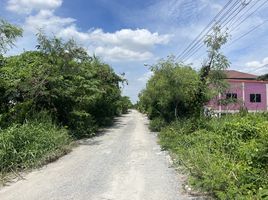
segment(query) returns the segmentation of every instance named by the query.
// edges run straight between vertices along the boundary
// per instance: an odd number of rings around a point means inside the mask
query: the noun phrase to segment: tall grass
[[[15,124],[3,130],[0,130],[0,172],[2,177],[6,174],[13,171],[22,170],[37,167],[45,163],[55,159],[64,154],[69,150],[70,144],[72,140],[68,133],[66,129],[55,126],[51,121],[47,120],[40,121],[36,120],[32,120],[22,125],[18,124]]]
[[[160,134],[160,142],[163,148],[171,151],[177,156],[177,163],[185,167],[191,175],[190,182],[193,186],[209,193],[219,199],[268,199],[268,123],[266,115],[253,115],[241,116],[237,115],[235,116],[229,116],[219,119],[204,120],[202,119],[197,120],[191,119],[178,122],[171,125],[162,130]]]

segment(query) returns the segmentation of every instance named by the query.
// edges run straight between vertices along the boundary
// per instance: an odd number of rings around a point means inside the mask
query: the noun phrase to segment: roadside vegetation
[[[189,175],[189,183],[197,190],[217,199],[268,199],[268,145],[267,141],[268,131],[268,118],[267,114],[249,114],[245,110],[239,114],[235,115],[227,115],[220,118],[212,118],[210,115],[204,116],[204,107],[209,100],[220,92],[224,92],[229,85],[223,80],[225,76],[223,70],[229,68],[229,63],[227,59],[220,51],[222,45],[226,43],[228,35],[222,34],[220,27],[214,27],[214,33],[206,38],[205,43],[208,48],[208,58],[199,71],[194,70],[191,66],[176,61],[174,57],[170,56],[165,60],[161,60],[156,64],[150,67],[154,75],[149,79],[145,89],[139,94],[139,101],[136,106],[141,111],[147,114],[150,120],[150,129],[153,131],[159,131],[159,141],[163,149],[170,151],[174,157],[175,163],[184,168]]]
[[[10,172],[16,173],[16,171],[26,170],[27,169],[41,166],[41,165],[54,160],[70,151],[72,139],[68,131],[64,128],[57,126],[49,119],[42,118],[42,119],[28,121],[22,124],[11,124],[8,128],[0,130],[0,158],[1,162],[0,169],[0,177],[2,182],[6,182],[9,178],[5,175]]]
[[[41,32],[37,35],[37,39],[38,43],[35,51],[26,51],[18,55],[8,57],[4,56],[5,52],[14,45],[16,38],[22,36],[22,29],[21,29],[1,19],[0,24],[0,139],[0,172],[3,178],[6,173],[38,166],[61,155],[67,151],[72,141],[81,138],[94,136],[98,128],[111,124],[114,117],[126,112],[131,105],[129,98],[121,96],[121,86],[127,82],[122,75],[117,75],[109,65],[103,62],[97,56],[89,56],[85,49],[76,44],[73,40],[65,41],[56,37],[49,37]]]
[[[161,144],[163,149],[171,151],[175,156],[176,163],[185,167],[191,176],[189,183],[195,188],[207,193],[220,199],[267,199],[268,195],[268,143],[267,139],[268,135],[268,116],[265,114],[251,115],[249,114],[244,116],[238,115],[230,116],[226,116],[219,119],[201,119],[197,120],[189,119],[182,120],[175,122],[163,129],[159,135]]]

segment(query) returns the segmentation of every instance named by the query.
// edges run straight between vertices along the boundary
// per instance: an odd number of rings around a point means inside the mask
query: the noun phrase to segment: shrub
[[[74,137],[78,139],[85,137],[89,137],[94,135],[97,129],[97,126],[95,121],[92,116],[84,111],[74,111],[69,115],[70,121],[69,119],[70,128]]]
[[[150,121],[149,128],[151,131],[159,132],[162,128],[166,126],[166,124],[165,120],[159,117],[160,118],[155,118]]]
[[[228,116],[218,119],[212,119],[208,121],[192,119],[182,121],[172,124],[161,131],[160,136],[160,143],[164,149],[170,150],[177,155],[178,163],[186,167],[189,171],[191,176],[190,181],[194,186],[210,193],[219,199],[260,199],[268,196],[268,155],[268,144],[267,140],[268,134],[268,127],[267,116],[261,114],[251,115],[249,114],[241,117],[241,115]]]
[[[91,57],[87,54],[86,50],[80,47],[72,40],[64,41],[55,37],[50,38],[40,33],[38,39],[37,51],[32,51],[24,52],[20,55],[7,57],[0,69],[0,127],[6,128],[14,123],[18,124],[22,124],[36,113],[45,110],[53,117],[56,124],[72,128],[76,135],[81,136],[90,135],[90,131],[94,132],[96,126],[102,126],[104,122],[116,116],[117,112],[121,107],[125,113],[128,106],[132,102],[126,97],[122,97],[120,87],[126,80],[122,77],[116,74],[112,68],[107,64],[103,63],[100,59],[95,56]]]
[[[34,121],[30,121],[22,125],[15,124],[3,130],[0,130],[0,173],[4,173],[9,172],[14,170],[18,170],[35,167],[58,157],[66,152],[71,141],[71,139],[68,133],[65,129],[57,127],[50,122],[46,121],[42,122]]]

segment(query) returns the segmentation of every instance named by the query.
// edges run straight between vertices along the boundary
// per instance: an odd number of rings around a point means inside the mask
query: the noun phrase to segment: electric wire
[[[255,26],[247,32],[239,37],[233,40],[232,39],[232,43],[228,46],[234,45],[233,44],[246,36],[257,29],[262,26],[266,23],[268,22],[268,20],[263,21],[261,24],[260,24],[256,26]]]
[[[230,22],[231,26],[234,26],[236,22],[237,22],[244,16],[256,5],[261,1],[259,1],[257,2],[250,7],[237,19],[232,22],[233,19],[235,19],[236,16],[248,5],[252,2],[252,0],[247,3],[244,4],[240,9],[233,17],[233,18],[229,19],[228,22],[223,25],[223,27],[228,25]],[[240,22],[239,23],[236,27],[237,28],[250,17],[254,14],[262,7],[268,2],[268,0],[266,0],[261,4],[252,12],[245,18]],[[202,42],[201,45],[200,43],[196,49],[195,49],[185,57],[184,57],[183,61],[186,61],[194,55],[203,47]],[[265,22],[255,27],[249,31],[238,38],[234,40],[233,41],[232,43],[236,42],[252,32],[264,24],[266,21]],[[232,14],[228,16],[230,17]],[[228,30],[227,28],[226,33]],[[237,7],[236,11],[238,9]],[[225,21],[227,20],[226,18]]]
[[[235,17],[249,4],[242,4],[241,5],[240,4],[237,8],[230,13],[228,17],[224,19],[224,18],[223,17],[219,20],[225,19],[221,22],[226,24],[221,25],[221,28],[223,28],[230,22],[234,19],[234,17]],[[204,44],[203,45],[203,40],[206,36],[201,40],[201,41],[199,45],[191,52],[190,52],[183,57],[182,60],[182,61],[186,61],[202,48]],[[236,14],[235,12],[238,10],[238,11]],[[231,16],[233,17],[231,19],[230,18]],[[233,16],[232,15],[235,14],[233,15],[235,16]]]
[[[185,52],[188,51],[189,47],[190,49],[192,45],[196,43],[196,42],[204,33],[215,21],[227,8],[232,2],[232,0],[230,0],[221,10],[211,21],[199,34],[186,48],[186,49],[182,51],[179,55],[176,56],[176,59],[178,59],[183,55],[184,55]]]
[[[215,26],[216,25],[217,25],[221,26],[221,22],[222,23],[226,22],[229,18],[229,17],[233,15],[241,5],[239,3],[241,2],[238,0],[232,6],[232,7],[227,10],[220,19],[216,21],[212,27],[207,31],[205,35],[204,35],[188,50],[181,59],[182,61],[186,61],[184,60],[189,57],[189,54],[191,57],[194,51],[196,53],[203,45],[203,41],[206,36],[212,31]],[[239,5],[238,6],[238,7],[235,6]],[[234,9],[236,10],[233,10]]]
[[[266,0],[261,4],[251,13],[238,24],[237,24],[235,29],[233,30],[237,30],[237,28],[242,24],[249,18],[254,14],[268,2],[268,0]]]
[[[261,1],[257,0],[257,1],[256,0],[254,4],[252,1],[252,5],[247,8],[249,9],[245,10],[245,12],[241,15],[237,18],[237,19],[233,21],[234,22],[230,24],[229,28],[230,32],[232,32],[234,28],[237,28],[233,26],[246,15],[250,12],[251,9],[255,7],[255,5],[256,5]]]

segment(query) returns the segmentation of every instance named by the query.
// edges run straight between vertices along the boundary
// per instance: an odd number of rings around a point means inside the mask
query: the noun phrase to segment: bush
[[[149,128],[151,131],[157,132],[161,131],[162,128],[166,126],[166,124],[165,120],[159,117],[160,118],[155,118],[150,121]]]
[[[103,126],[106,121],[111,120],[116,116],[118,110],[125,112],[131,102],[127,97],[122,97],[120,87],[126,80],[122,77],[116,74],[112,68],[107,64],[103,63],[100,59],[95,56],[91,57],[87,54],[86,50],[78,46],[73,40],[65,41],[55,37],[50,38],[42,34],[38,34],[38,40],[37,51],[32,51],[24,52],[20,55],[7,57],[0,69],[0,127],[6,128],[13,124],[22,124],[36,113],[45,110],[52,116],[56,124],[69,127],[74,131],[74,135],[79,137],[93,135],[96,127]]]
[[[208,121],[201,120],[197,121],[192,119],[181,122],[175,123],[162,130],[159,136],[162,147],[171,151],[177,155],[178,163],[184,166],[189,170],[191,177],[190,181],[194,186],[210,193],[219,199],[256,199],[267,198],[268,190],[268,143],[267,139],[268,135],[268,124],[266,115],[246,115],[242,117],[239,115],[231,116],[227,116],[220,119],[212,119]]]
[[[70,128],[72,133],[75,138],[79,139],[85,137],[89,137],[94,135],[97,129],[97,126],[95,121],[92,116],[84,111],[83,112],[79,111],[74,111],[73,113],[72,111],[69,117],[70,119]]]
[[[15,124],[3,130],[0,130],[0,173],[6,173],[15,170],[21,170],[25,169],[39,166],[44,163],[57,158],[59,156],[67,152],[71,139],[66,129],[56,127],[55,125],[48,121],[40,122],[34,121],[30,121],[22,125]]]

